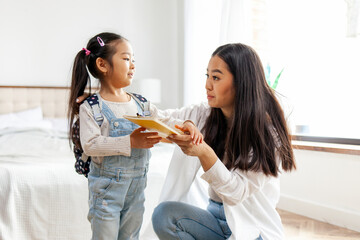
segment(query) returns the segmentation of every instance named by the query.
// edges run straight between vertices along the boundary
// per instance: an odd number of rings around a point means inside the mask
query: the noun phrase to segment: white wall
[[[295,153],[298,169],[290,174],[283,174],[281,180],[281,198],[278,207],[282,209],[297,213],[312,218],[354,230],[360,232],[360,155],[355,155],[339,154],[323,152],[302,150],[295,150]]]
[[[167,99],[160,104],[161,107],[177,107],[183,96],[175,89],[179,88],[179,75],[182,59],[181,49],[183,37],[178,34],[182,32],[181,26],[182,16],[181,3],[175,0],[106,0],[102,1],[88,0],[81,0],[73,1],[69,0],[55,1],[31,0],[33,1],[19,0],[8,1],[0,0],[0,85],[23,85],[68,86],[70,82],[72,61],[77,52],[86,46],[88,39],[101,31],[112,31],[120,34],[129,39],[133,46],[136,59],[136,73],[132,90],[137,91],[136,80],[144,78],[157,78],[161,80],[162,88],[162,99]],[[164,91],[170,88],[176,91]]]

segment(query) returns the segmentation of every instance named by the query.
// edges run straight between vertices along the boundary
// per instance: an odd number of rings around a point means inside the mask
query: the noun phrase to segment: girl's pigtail
[[[70,138],[71,140],[73,137],[73,131],[72,126],[74,122],[75,117],[77,117],[79,113],[79,108],[80,104],[75,101],[78,97],[83,95],[88,83],[91,92],[91,86],[90,77],[86,65],[86,58],[91,57],[86,54],[86,50],[81,50],[76,56],[74,62],[72,73],[72,77],[68,107],[69,130]]]

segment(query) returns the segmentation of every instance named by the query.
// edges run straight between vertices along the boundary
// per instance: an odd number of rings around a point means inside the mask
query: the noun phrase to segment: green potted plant
[[[278,84],[279,79],[281,76],[282,73],[284,69],[283,67],[281,71],[280,71],[272,83],[271,78],[271,68],[269,64],[268,63],[265,69],[265,74],[266,80],[270,87],[275,90]]]

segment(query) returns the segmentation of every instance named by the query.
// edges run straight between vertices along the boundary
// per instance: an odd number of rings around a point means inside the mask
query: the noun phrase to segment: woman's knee
[[[152,216],[152,223],[155,231],[160,230],[171,227],[172,222],[171,218],[172,220],[174,217],[174,213],[176,208],[177,202],[162,202],[155,208],[153,213]]]
[[[155,208],[153,213],[152,216],[152,220],[153,222],[159,220],[167,218],[170,218],[172,210],[174,210],[173,205],[177,202],[162,202]]]

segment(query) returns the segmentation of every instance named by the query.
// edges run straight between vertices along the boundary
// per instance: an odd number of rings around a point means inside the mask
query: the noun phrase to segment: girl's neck
[[[101,87],[100,92],[99,92],[102,98],[107,101],[116,102],[127,102],[131,100],[131,99],[130,95],[127,94],[124,89],[120,88],[121,89],[117,89],[111,88]]]

